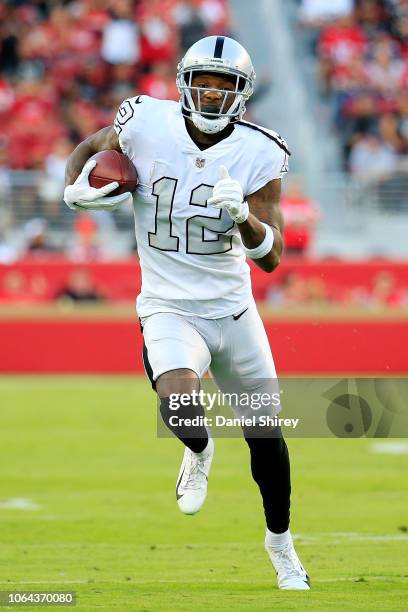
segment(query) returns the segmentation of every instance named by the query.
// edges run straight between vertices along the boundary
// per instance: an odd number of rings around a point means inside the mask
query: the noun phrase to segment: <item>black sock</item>
[[[170,402],[170,398],[160,398],[160,410],[164,423],[181,442],[194,452],[198,453],[204,450],[208,442],[208,433],[205,427],[200,425],[196,426],[174,425],[170,424],[170,417],[177,416],[179,420],[184,419],[191,419],[195,417],[204,417],[204,407],[198,402],[192,402],[187,406],[180,405],[177,410],[171,410],[169,406]]]
[[[275,533],[282,533],[289,528],[290,502],[291,485],[290,480],[290,469],[289,454],[285,441],[279,431],[279,437],[247,437],[246,441],[250,449],[252,475],[259,488],[262,497],[265,516],[268,529]]]

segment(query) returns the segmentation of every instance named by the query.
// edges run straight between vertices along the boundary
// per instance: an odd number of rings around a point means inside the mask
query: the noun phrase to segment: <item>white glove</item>
[[[248,203],[244,200],[242,187],[239,182],[231,178],[226,167],[224,166],[220,166],[220,174],[221,178],[216,184],[213,189],[213,196],[206,201],[211,206],[217,209],[226,209],[235,223],[242,223],[247,220],[249,213],[249,208]]]
[[[100,188],[95,188],[89,185],[89,175],[92,170],[98,163],[94,160],[88,160],[85,164],[80,174],[73,185],[66,186],[63,198],[68,207],[72,209],[103,210],[113,210],[126,201],[133,202],[132,193],[128,192],[115,196],[107,197],[107,195],[118,187],[119,183],[115,181],[108,184]]]

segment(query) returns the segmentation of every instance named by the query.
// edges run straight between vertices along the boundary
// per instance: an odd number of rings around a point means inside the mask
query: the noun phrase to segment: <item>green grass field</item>
[[[0,377],[0,590],[75,590],[78,598],[77,609],[193,611],[238,610],[407,610],[408,592],[408,510],[407,477],[408,455],[381,455],[373,453],[371,440],[289,440],[293,471],[292,533],[296,534],[297,549],[312,578],[312,592],[282,592],[277,589],[272,568],[263,549],[264,526],[258,492],[250,477],[247,447],[242,440],[218,439],[207,502],[200,514],[190,517],[180,514],[175,501],[174,487],[183,447],[176,440],[156,438],[155,398],[145,380],[125,377],[75,377],[54,378]],[[35,507],[14,508],[16,497],[31,500]]]

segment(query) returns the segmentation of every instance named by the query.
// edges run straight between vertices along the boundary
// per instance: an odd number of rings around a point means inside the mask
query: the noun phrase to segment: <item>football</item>
[[[118,195],[127,192],[134,192],[138,183],[138,177],[135,166],[128,157],[115,150],[105,150],[95,154],[90,159],[96,160],[97,164],[90,173],[89,178],[89,182],[92,187],[99,188],[116,180],[120,184],[115,190],[108,194],[109,196]]]

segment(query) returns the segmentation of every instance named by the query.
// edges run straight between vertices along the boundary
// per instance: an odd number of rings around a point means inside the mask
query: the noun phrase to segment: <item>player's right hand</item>
[[[89,175],[96,164],[96,160],[88,160],[85,164],[80,174],[73,185],[66,186],[63,198],[68,207],[72,209],[103,210],[113,210],[119,205],[127,201],[131,203],[133,199],[130,191],[116,196],[106,196],[118,187],[119,183],[115,181],[100,188],[95,188],[89,185]]]

